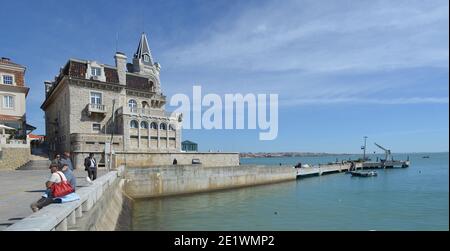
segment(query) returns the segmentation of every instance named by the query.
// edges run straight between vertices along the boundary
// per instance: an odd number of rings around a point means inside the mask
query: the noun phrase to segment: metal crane
[[[376,143],[374,143],[375,145],[384,151],[385,151],[385,161],[389,160],[388,159],[389,156],[390,158],[391,154],[391,150],[387,149]]]

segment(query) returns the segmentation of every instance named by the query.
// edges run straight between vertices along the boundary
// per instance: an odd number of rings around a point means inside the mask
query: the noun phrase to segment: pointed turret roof
[[[141,59],[143,60],[144,55],[148,55],[150,60],[148,63],[152,65],[153,63],[153,59],[151,53],[150,48],[148,44],[147,38],[145,33],[143,32],[141,35],[140,41],[136,52],[134,56],[134,58]],[[145,63],[147,63],[146,61]]]

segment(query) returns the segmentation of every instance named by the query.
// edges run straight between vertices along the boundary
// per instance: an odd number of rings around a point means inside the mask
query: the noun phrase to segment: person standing
[[[84,163],[85,169],[88,173],[88,177],[87,178],[88,182],[90,182],[96,179],[97,175],[97,162],[95,158],[93,153],[90,153],[88,157],[86,158]]]

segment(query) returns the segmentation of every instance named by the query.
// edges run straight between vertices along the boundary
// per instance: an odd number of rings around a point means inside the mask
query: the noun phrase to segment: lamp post
[[[364,136],[364,146],[362,147],[363,149],[363,163],[366,159],[366,141],[368,137],[366,136]]]
[[[111,121],[112,125],[111,132],[111,136],[109,150],[109,158],[108,173],[112,168],[112,163],[113,143],[113,139],[115,127],[114,120],[115,122],[115,99],[113,99],[112,102],[113,103],[112,108],[112,116]]]

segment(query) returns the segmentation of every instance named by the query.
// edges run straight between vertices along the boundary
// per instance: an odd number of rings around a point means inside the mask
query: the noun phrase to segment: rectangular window
[[[102,104],[102,93],[96,92],[91,92],[91,104]]]
[[[11,75],[3,75],[3,84],[12,85],[13,83],[13,76]]]
[[[91,75],[94,76],[101,76],[101,68],[97,67],[91,67]]]
[[[100,132],[101,128],[101,124],[96,123],[95,122],[92,126],[93,131],[98,132]]]
[[[4,96],[3,99],[3,107],[6,108],[14,108],[14,97],[12,96]]]

